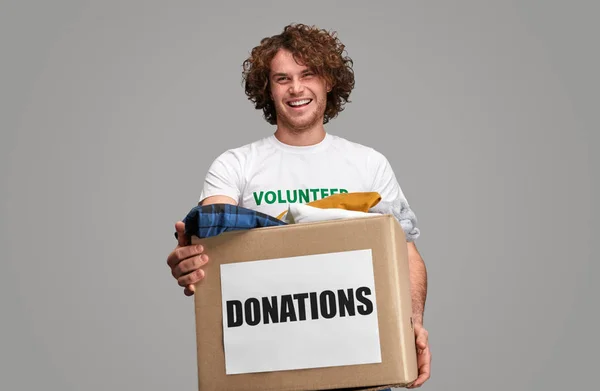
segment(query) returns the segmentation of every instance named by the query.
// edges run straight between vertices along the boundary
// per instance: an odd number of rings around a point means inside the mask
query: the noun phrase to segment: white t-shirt
[[[220,195],[228,196],[237,201],[239,206],[258,211],[275,217],[287,210],[288,203],[306,203],[339,193],[356,192],[378,192],[384,201],[392,202],[400,199],[408,204],[388,160],[380,153],[372,148],[358,144],[337,136],[326,133],[325,137],[319,144],[308,146],[292,146],[282,143],[273,135],[243,146],[228,150],[215,159],[207,173],[199,201],[211,196]]]

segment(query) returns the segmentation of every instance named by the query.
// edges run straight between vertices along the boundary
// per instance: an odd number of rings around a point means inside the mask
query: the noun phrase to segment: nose
[[[294,79],[290,85],[290,88],[289,93],[293,95],[296,95],[302,93],[304,89],[304,87],[302,83],[299,79]]]

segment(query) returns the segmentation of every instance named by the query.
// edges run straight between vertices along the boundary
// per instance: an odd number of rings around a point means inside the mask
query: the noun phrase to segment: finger
[[[169,267],[174,268],[178,264],[185,259],[195,256],[200,255],[204,250],[203,245],[197,245],[189,246],[190,245],[183,247],[179,247],[172,251],[169,255],[167,259],[167,263]]]
[[[205,265],[208,261],[208,256],[205,254],[200,254],[202,255],[195,256],[184,260],[180,262],[172,269],[172,273],[173,277],[177,279],[184,275],[196,270]]]
[[[429,378],[430,377],[429,372],[425,372],[421,373],[412,385],[407,388],[417,388],[422,386]]]
[[[178,278],[177,280],[179,285],[183,287],[197,283],[205,277],[205,271],[202,269],[198,269],[196,270],[191,272],[185,275]]]
[[[429,349],[426,349],[424,353],[418,357],[418,370],[419,374],[416,380],[408,388],[417,388],[423,385],[430,377],[431,355]]]
[[[184,288],[184,293],[186,296],[190,296],[194,295],[195,291],[195,286],[193,285],[189,285]]]
[[[182,221],[178,221],[175,225],[175,227],[177,234],[178,242],[178,246],[185,246],[189,244],[189,240],[185,234],[185,225]]]

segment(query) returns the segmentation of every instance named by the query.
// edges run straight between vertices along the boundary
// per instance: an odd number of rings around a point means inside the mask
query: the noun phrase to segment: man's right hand
[[[184,222],[180,221],[175,224],[178,240],[178,245],[169,255],[167,259],[167,264],[171,269],[173,277],[177,280],[179,285],[183,287],[185,296],[192,296],[195,292],[195,284],[205,277],[205,272],[200,268],[208,262],[208,256],[203,253],[204,249],[202,245],[190,245],[190,240],[185,234],[185,227]]]

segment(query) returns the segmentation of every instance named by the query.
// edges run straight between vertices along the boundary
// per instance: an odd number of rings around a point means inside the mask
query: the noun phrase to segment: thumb
[[[428,344],[428,333],[426,329],[420,325],[416,325],[415,329],[416,337],[416,343],[418,350],[419,348],[420,353],[426,349]]]
[[[182,221],[178,221],[175,225],[175,227],[177,234],[178,242],[178,246],[185,246],[189,244],[188,238],[186,237],[185,232],[185,225]]]

